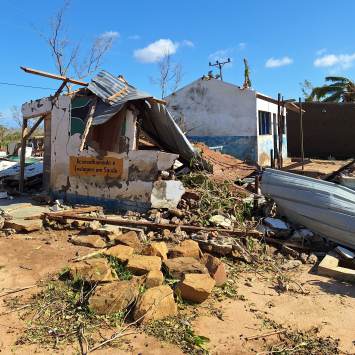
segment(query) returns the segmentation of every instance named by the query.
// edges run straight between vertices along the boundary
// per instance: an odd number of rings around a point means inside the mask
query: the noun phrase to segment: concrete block
[[[336,253],[331,251],[327,254],[318,267],[318,274],[321,275],[331,277],[338,280],[342,281],[355,282],[355,270],[339,266],[339,261],[340,263],[339,257]]]

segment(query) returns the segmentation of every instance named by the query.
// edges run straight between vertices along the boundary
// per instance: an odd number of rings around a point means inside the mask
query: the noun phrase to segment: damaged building
[[[166,97],[167,106],[176,121],[180,122],[182,126],[186,126],[186,135],[191,141],[202,142],[210,147],[222,147],[222,152],[243,160],[248,156],[260,165],[271,165],[270,151],[273,150],[273,156],[277,157],[279,148],[278,125],[278,101],[255,91],[212,78],[204,76]],[[283,105],[282,146],[282,157],[287,158],[287,127],[286,110],[300,111],[288,102]]]
[[[59,95],[64,86],[70,79],[25,68],[27,72],[63,80],[63,84],[55,96],[41,99],[22,105],[22,111],[24,122],[24,137],[28,119],[37,117],[44,121],[44,136],[43,187],[45,191],[50,191],[54,198],[62,198],[71,203],[99,205],[114,211],[117,207],[121,210],[145,211],[152,207],[168,207],[176,205],[184,191],[181,182],[174,180],[172,171],[174,163],[178,158],[183,162],[188,161],[196,152],[170,115],[162,101],[129,85],[122,77],[116,77],[103,70],[88,83],[74,82],[84,87],[73,92]],[[153,144],[148,145],[140,144],[140,134],[144,134]],[[171,177],[167,180],[161,178],[163,172]]]

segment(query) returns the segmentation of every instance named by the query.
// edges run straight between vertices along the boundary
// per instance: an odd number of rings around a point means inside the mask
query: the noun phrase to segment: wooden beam
[[[48,114],[41,116],[34,125],[28,133],[27,135],[26,133],[25,141],[27,140],[38,127],[41,123],[48,115]],[[15,149],[13,153],[13,154],[17,154],[17,153],[19,149],[22,145],[22,141]],[[27,123],[27,120],[26,121]]]
[[[52,111],[44,111],[46,112],[38,113],[34,114],[30,116],[23,117],[24,120],[26,120],[39,117],[46,116],[52,113],[50,112]]]
[[[89,131],[92,121],[95,111],[97,105],[98,97],[96,96],[93,100],[91,105],[91,109],[90,110],[89,115],[85,128],[82,138],[81,145],[80,143],[79,151],[82,152],[83,150],[87,135]]]
[[[352,161],[347,164],[346,164],[330,175],[323,180],[325,181],[329,181],[333,179],[335,177],[341,172],[349,167],[355,163],[355,160]]]
[[[108,98],[106,99],[105,100],[105,101],[108,105],[110,102],[111,101],[118,97],[120,95],[127,91],[128,87],[127,85],[126,87],[122,89]]]
[[[68,217],[71,215],[75,215],[81,213],[88,213],[96,211],[100,209],[102,207],[96,206],[92,206],[90,207],[78,208],[69,210],[54,212],[46,213],[41,213],[36,215],[32,215],[27,217],[28,220],[32,220],[36,219],[45,218],[46,215],[55,216],[59,215],[63,217],[63,218],[68,216],[67,220],[71,218]]]
[[[294,112],[299,113],[299,109],[297,105],[296,105],[289,101],[291,100],[284,100],[285,105],[286,109],[287,109]],[[256,99],[257,98],[277,105],[279,101],[272,98],[257,93],[256,95]],[[306,113],[304,112],[306,111],[302,110],[303,113]]]
[[[85,86],[87,86],[90,84],[88,83],[66,77],[41,71],[24,67],[19,67],[27,73],[33,74],[41,76],[46,77],[57,80],[67,80],[67,82],[74,84]]]
[[[299,162],[286,166],[282,168],[281,169],[281,170],[286,171],[291,170],[298,167],[303,166],[307,164],[311,163],[313,162],[309,159],[307,160],[306,160]]]
[[[63,82],[55,94],[55,96],[58,96],[62,91],[68,82],[69,79],[64,80]]]
[[[23,121],[22,134],[22,141],[21,143],[23,148],[21,150],[20,165],[19,184],[19,192],[21,193],[23,192],[24,182],[24,175],[25,159],[26,145],[27,125],[27,120],[24,119]]]
[[[161,100],[156,98],[147,98],[149,99],[145,99],[149,102],[158,103],[162,104],[166,106],[166,102],[165,100]]]
[[[146,227],[154,229],[164,229],[175,230],[177,226],[172,224],[168,224],[156,223],[144,221],[120,220],[114,220],[106,218],[92,217],[88,217],[76,215],[70,215],[70,217],[57,215],[55,216],[51,215],[51,213],[44,213],[47,218],[56,220],[69,219],[87,221],[98,221],[101,223],[123,226]],[[261,233],[257,231],[234,231],[223,229],[193,226],[179,225],[181,230],[186,232],[190,232],[207,231],[205,232],[217,231],[225,233],[236,236],[250,236],[261,237]]]

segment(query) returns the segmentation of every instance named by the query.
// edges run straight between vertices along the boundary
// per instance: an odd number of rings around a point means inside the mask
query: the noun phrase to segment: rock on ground
[[[83,236],[78,236],[74,238],[71,239],[71,242],[75,245],[90,247],[95,248],[104,248],[106,245],[105,241],[99,236],[97,235],[81,235]]]
[[[223,264],[219,259],[214,257],[211,255],[206,253],[200,261],[200,263],[206,267],[212,279],[216,282],[216,286],[218,286],[226,283],[227,282],[227,278],[225,268]]]
[[[202,253],[199,247],[198,243],[192,240],[185,240],[179,245],[173,248],[170,252],[169,258],[171,259],[179,257],[191,257],[197,260],[198,260],[202,257]]]
[[[132,247],[133,249],[134,247],[135,252],[140,252],[142,251],[142,247],[139,239],[135,231],[131,231],[129,232],[115,237],[115,245],[120,244]]]
[[[150,271],[146,276],[146,278],[145,282],[146,286],[150,288],[155,287],[162,286],[164,279],[162,272],[157,270],[152,270],[154,271]]]
[[[90,284],[110,282],[114,280],[117,276],[111,268],[111,263],[108,263],[107,258],[100,258],[96,259],[90,259],[76,263],[75,265],[71,267],[70,272],[71,279],[75,279],[77,276],[82,278],[86,282]]]
[[[185,274],[208,274],[208,271],[206,267],[202,265],[195,259],[191,257],[180,257],[172,259],[164,260],[163,265],[169,272],[172,278],[176,280],[182,280]]]
[[[104,224],[101,228],[97,229],[97,233],[107,236],[117,236],[122,234],[122,230],[121,230],[120,226],[107,224],[105,226]]]
[[[20,218],[15,218],[13,219],[5,222],[4,225],[5,228],[9,228],[14,229],[18,232],[22,231],[26,231],[29,232],[41,229],[43,225],[43,221],[41,219],[31,220],[27,220]]]
[[[147,290],[139,296],[133,315],[134,320],[144,324],[149,324],[156,320],[162,319],[170,315],[177,315],[177,305],[175,302],[172,289],[168,286],[159,286]]]
[[[91,309],[95,310],[96,314],[99,315],[116,313],[116,312],[124,310],[134,302],[137,298],[139,293],[138,284],[135,280],[130,280],[128,281],[116,282],[112,282],[103,285],[99,285],[95,290],[88,302]]]
[[[285,245],[283,245],[281,251],[286,254],[289,255],[290,255],[295,258],[298,258],[299,257],[299,253],[293,249]]]
[[[116,257],[119,263],[123,263],[129,259],[133,253],[134,249],[131,247],[124,245],[116,245],[116,246],[109,248],[102,253],[108,256],[112,255]]]
[[[215,285],[215,281],[207,274],[186,274],[183,280],[178,283],[176,287],[180,292],[182,299],[188,300],[193,302],[200,303],[204,302],[210,294],[212,290]]]
[[[293,260],[287,263],[282,265],[280,268],[284,270],[288,270],[298,267],[302,264],[302,261],[298,260]]]
[[[155,256],[150,256],[136,255],[134,254],[129,258],[128,263],[126,267],[126,269],[133,273],[133,274],[138,276],[146,274],[151,271],[156,270],[160,271],[161,265],[161,260],[159,257]]]
[[[143,254],[149,256],[157,256],[161,258],[162,260],[166,260],[167,258],[168,249],[166,243],[164,242],[154,242],[150,244],[143,250]]]

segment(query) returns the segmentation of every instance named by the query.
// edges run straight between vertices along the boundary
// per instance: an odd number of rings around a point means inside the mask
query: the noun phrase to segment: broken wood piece
[[[286,171],[291,170],[300,166],[303,166],[307,164],[312,163],[311,159],[306,160],[302,161],[301,161],[284,167],[279,170]]]
[[[256,335],[250,336],[245,338],[246,340],[250,340],[260,338],[262,338],[278,334],[283,333],[284,333],[288,330],[287,329],[283,329],[281,330],[277,330],[279,331],[269,333]]]
[[[24,67],[19,67],[27,73],[29,73],[41,76],[46,77],[57,80],[66,80],[70,83],[84,86],[88,86],[90,84],[88,83],[66,77],[53,74],[37,70]]]
[[[88,134],[90,128],[94,115],[98,100],[98,99],[97,95],[96,97],[92,99],[91,107],[90,110],[85,128],[84,132],[82,136],[82,140],[79,149],[79,151],[82,152],[85,144],[86,138]]]
[[[35,287],[38,285],[32,285],[30,286],[23,287],[21,288],[15,289],[1,293],[0,292],[0,297],[5,296],[12,293],[20,292],[20,291]]]
[[[88,213],[97,211],[100,207],[98,206],[93,206],[89,207],[79,208],[75,209],[62,211],[54,212],[41,213],[41,214],[29,216],[26,218],[29,220],[44,218],[49,214],[50,215],[54,216],[59,215],[64,217],[65,216],[69,216],[74,215],[80,213]]]
[[[355,160],[352,160],[352,161],[340,168],[324,179],[324,181],[329,181],[336,177],[339,173],[346,169],[355,163]]]
[[[55,96],[57,96],[61,93],[63,89],[66,85],[68,83],[69,79],[67,79],[69,78],[65,79],[55,94]]]
[[[21,307],[18,307],[18,308],[7,311],[4,312],[0,314],[0,316],[14,312],[21,310],[30,306],[30,304],[27,304]]]
[[[84,256],[80,257],[78,257],[68,260],[68,262],[72,261],[76,262],[84,260],[91,257],[102,253],[108,249],[106,248],[104,248],[99,250]]]
[[[166,105],[166,101],[164,100],[160,100],[156,98],[150,98],[146,99],[148,102],[157,103],[161,104]]]
[[[265,237],[265,241],[270,243],[283,245],[291,247],[298,249],[302,249],[316,251],[323,251],[327,252],[331,250],[331,248],[330,247],[322,246],[307,246],[300,244],[296,242],[289,241],[276,239],[268,237]]]
[[[200,193],[194,190],[190,189],[185,189],[185,191],[183,195],[182,194],[182,198],[186,199],[190,199],[199,200],[200,198]]]
[[[106,99],[105,100],[105,101],[108,105],[110,102],[111,101],[118,97],[118,96],[122,94],[126,91],[127,91],[128,87],[127,85],[126,87],[122,89],[108,98]]]
[[[146,227],[154,229],[165,229],[174,230],[178,227],[173,224],[154,223],[145,221],[119,220],[114,220],[106,218],[92,217],[88,217],[77,215],[70,215],[70,219],[80,220],[87,221],[98,221],[103,224],[119,225],[123,226],[125,225],[137,227]],[[190,232],[194,232],[203,231],[210,232],[215,231],[231,235],[240,236],[252,236],[261,237],[261,233],[257,231],[235,231],[223,229],[210,228],[206,227],[201,227],[181,225],[179,226],[181,231]],[[66,216],[61,216],[59,212],[55,216],[50,213],[44,213],[47,218],[57,220],[62,220]]]

